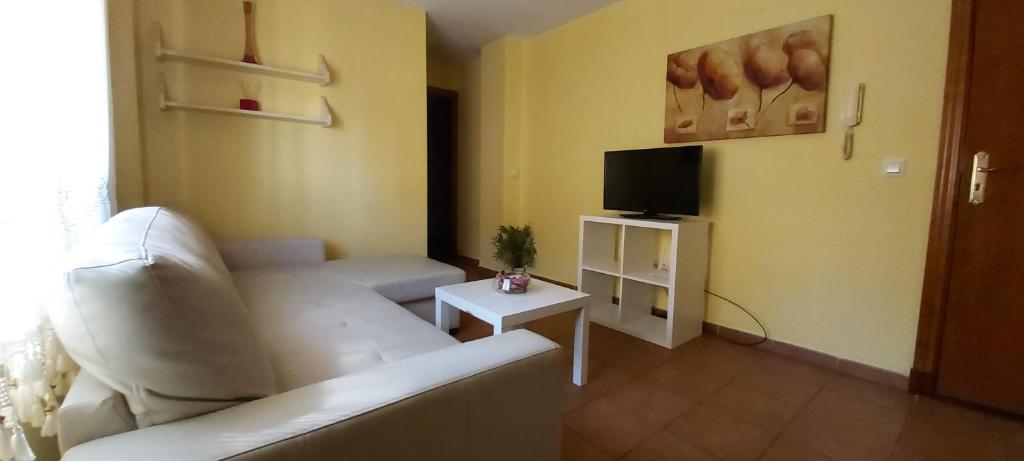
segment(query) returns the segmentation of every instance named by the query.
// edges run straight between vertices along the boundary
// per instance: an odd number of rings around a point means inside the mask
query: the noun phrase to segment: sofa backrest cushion
[[[140,427],[168,422],[216,410],[276,393],[272,367],[249,322],[246,309],[215,246],[202,229],[180,214],[165,208],[140,208],[119,213],[69,253],[65,274],[64,302],[51,305],[50,316],[59,337],[69,353],[87,372],[124,395]]]

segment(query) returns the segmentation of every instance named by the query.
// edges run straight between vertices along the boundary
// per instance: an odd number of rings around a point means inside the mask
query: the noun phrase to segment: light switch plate
[[[882,161],[881,174],[884,176],[892,177],[899,176],[904,176],[906,171],[906,159],[902,158],[889,158]]]

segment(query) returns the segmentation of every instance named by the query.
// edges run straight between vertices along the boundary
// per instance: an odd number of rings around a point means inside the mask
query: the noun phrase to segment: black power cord
[[[766,328],[759,319],[748,310],[739,304],[727,298],[709,290],[705,290],[705,293],[709,294],[727,302],[735,306],[747,314],[750,318],[754,320],[763,332],[763,336],[759,340],[752,342],[740,342],[728,340],[730,342],[745,346],[751,346],[758,345],[765,342],[769,339]]]

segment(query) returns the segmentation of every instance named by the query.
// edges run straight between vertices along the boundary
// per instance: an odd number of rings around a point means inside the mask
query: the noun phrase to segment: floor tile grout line
[[[909,409],[902,411],[876,402],[852,392],[847,392],[840,388],[832,388],[828,386],[842,376],[857,378],[851,375],[843,374],[834,369],[822,367],[833,372],[820,386],[815,380],[801,375],[789,375],[788,378],[818,386],[815,392],[804,404],[800,405],[794,415],[772,439],[768,445],[769,449],[779,441],[785,432],[801,414],[805,414],[812,401],[827,389],[860,402],[899,412],[903,414],[899,433],[889,454],[889,459],[893,458],[904,436],[909,420]],[[571,432],[604,455],[614,459],[621,459],[627,457],[638,447],[663,431],[673,438],[690,443],[667,431],[667,428],[678,421],[695,407],[709,402],[712,397],[758,365],[756,360],[745,367],[733,377],[704,396],[694,401],[690,406],[650,435],[644,438],[620,457],[616,458],[600,449],[581,434],[563,425],[564,430]],[[660,362],[650,369],[629,377],[621,383],[610,388],[598,395],[585,401],[581,405],[570,412],[579,410],[583,407],[608,396],[624,387],[637,382],[650,375],[659,368],[671,362],[676,357],[671,357]],[[805,361],[770,350],[762,350],[767,355],[790,360],[802,365],[811,366],[821,366],[814,363]],[[632,345],[627,341],[631,338],[612,338],[608,339],[614,343],[610,348],[622,345]],[[798,442],[793,442],[815,453],[822,454],[816,450]],[[759,396],[775,399],[758,391]],[[1004,437],[1001,441],[1006,445],[1010,442]],[[767,450],[759,457],[762,458],[767,454]],[[628,370],[615,366],[624,371]],[[695,447],[706,452],[703,448]]]
[[[807,408],[811,403],[825,388],[835,377],[833,374],[829,379],[822,383],[813,396],[804,403],[794,415],[773,438],[766,451],[759,456],[759,460],[763,459],[774,445],[780,440],[785,432],[793,423]],[[793,442],[812,452],[826,457],[832,460],[832,457],[819,452],[819,451],[798,442]]]
[[[582,434],[566,426],[563,421],[562,428],[563,431],[567,431],[571,433],[584,442],[596,450],[610,459],[616,460],[619,459],[610,454],[606,452],[596,445],[595,445],[590,441]],[[564,456],[564,453],[561,455]]]
[[[767,354],[774,358],[780,358],[793,361],[803,366],[809,366],[823,369],[828,371],[830,375],[825,384],[832,381],[835,377],[843,374],[834,369],[818,365],[814,363],[793,358],[774,351],[763,351]],[[796,376],[789,376],[789,378],[798,381],[815,385],[819,385],[813,380]]]
[[[896,451],[899,447],[904,435],[908,423],[909,417],[909,409],[907,414],[906,414],[901,424],[900,430],[897,438],[889,454],[888,459],[890,460],[894,459]]]
[[[657,367],[650,370],[639,374],[627,380],[618,386],[608,390],[608,391],[590,401],[585,402],[581,407],[607,396],[616,390],[624,386],[633,382],[639,381],[642,376],[652,373]],[[624,453],[621,457],[616,457],[605,452],[595,445],[595,447],[604,454],[616,460],[620,460],[627,456],[637,447],[667,427],[666,426],[659,429],[650,436],[643,439]]]
[[[811,407],[813,402],[830,393],[834,397],[841,397],[857,403],[888,411],[901,417],[897,437],[890,439],[892,444],[887,455],[881,455],[887,459],[894,459],[901,446],[911,437],[911,418],[915,405],[924,400],[916,396],[909,396],[908,405],[895,405],[902,402],[895,399],[891,401],[885,397],[896,397],[894,392],[892,396],[879,394],[872,389],[843,386],[843,380],[852,379],[878,384],[858,377],[832,371],[821,379],[806,373],[785,374],[787,378],[814,385],[814,392],[803,403],[791,406],[797,411],[771,438],[765,449],[758,458],[763,459],[782,441],[826,458],[831,458],[813,445],[807,445],[812,439],[785,438],[784,434],[795,424],[797,418],[809,415],[830,417],[835,415],[818,406]],[[658,436],[688,444],[706,454],[718,458],[713,454],[666,429],[681,420],[697,406],[709,404],[723,390],[754,370],[764,369],[765,358],[777,355],[770,352],[765,352],[772,355],[755,356],[721,384],[715,386],[701,397],[693,400],[687,407],[674,417],[670,417],[667,423],[659,425],[617,458],[594,446],[603,455],[615,459],[624,459],[637,452],[639,448]],[[673,356],[646,370],[630,376],[619,384],[608,389],[584,404],[588,404],[603,399],[627,386],[634,385],[647,379],[658,370],[676,361],[679,356]],[[1005,431],[997,440],[1006,453],[1014,453],[1010,449],[1012,431]],[[567,429],[592,445],[588,439],[578,432]],[[856,419],[843,423],[847,426],[858,424]],[[764,393],[756,392],[761,396],[782,402]],[[747,389],[753,393],[759,388]],[[617,346],[623,341],[615,341]]]
[[[702,397],[694,401],[692,405],[648,436],[641,440],[618,458],[608,454],[592,443],[584,436],[573,431],[589,444],[598,449],[601,453],[616,459],[623,459],[644,443],[668,428],[697,406],[707,403],[711,397],[733,383],[746,373],[757,367],[759,360],[755,359],[745,366],[734,376]],[[789,378],[801,382],[817,386],[814,395],[800,406],[795,414],[771,440],[766,449],[759,458],[763,458],[767,453],[781,438],[783,433],[793,422],[827,386],[840,375],[836,373],[830,373],[827,379],[819,385],[812,380],[796,376],[789,376]],[[672,361],[675,357],[671,357],[651,369],[631,377],[622,383],[585,402],[570,412],[579,411],[583,407],[609,395],[627,385],[639,381],[644,377]],[[874,403],[867,400],[844,392],[836,391],[846,396],[869,403]],[[795,442],[802,447],[822,456],[827,456],[801,443]],[[781,356],[804,365],[815,366],[789,357]],[[670,432],[667,433],[671,436],[688,444],[688,441],[681,439]],[[713,456],[718,456],[708,452],[704,448],[695,445],[695,447]],[[618,344],[623,344],[622,340],[611,339]],[[763,397],[775,400],[771,397],[758,392]],[[767,354],[779,355],[768,350]],[[884,408],[882,405],[874,404]]]
[[[664,363],[649,370],[636,375],[629,378],[620,384],[589,400],[584,401],[579,407],[573,409],[568,413],[571,413],[582,410],[583,407],[592,403],[599,399],[604,398],[613,392],[633,382],[639,381],[641,377],[651,373],[656,369],[663,365]],[[621,459],[629,454],[635,448],[650,438],[650,436],[642,440],[638,444],[631,448],[621,457],[616,457],[604,451],[599,447],[591,442],[582,434],[580,434],[576,431],[571,431],[599,451],[612,459]],[[665,429],[667,425],[655,432],[652,436]],[[563,427],[565,430],[564,418],[567,414],[563,414]],[[605,365],[614,367],[616,365]]]
[[[743,374],[748,369],[743,369],[734,376],[720,386],[695,401],[689,407],[649,436],[643,439],[625,453],[621,459],[627,456],[634,450],[648,440],[652,438],[662,431],[667,431],[667,428],[683,417],[687,413],[696,407],[708,400],[710,396],[720,391],[729,385]],[[709,452],[704,448],[682,439],[668,431],[668,435],[693,446],[710,455],[716,458],[721,459],[718,455]],[[752,363],[746,367],[749,368],[754,364]],[[653,373],[653,369],[646,373]]]
[[[701,403],[704,399],[698,399],[689,407],[681,412],[680,415],[663,425],[657,430],[647,437],[642,439],[635,445],[628,450],[620,457],[614,459],[620,460],[628,456],[634,450],[645,442],[649,440],[662,431],[664,431],[684,414],[697,405]],[[658,369],[668,364],[674,357],[673,356],[647,371],[640,373],[603,394],[590,401],[585,402],[581,407],[595,400],[605,397],[620,388],[633,382],[638,382],[642,377],[652,374]],[[724,387],[727,383],[708,394],[710,395]],[[703,448],[697,447],[703,451],[707,452]],[[669,436],[675,436],[669,432]],[[603,454],[608,454],[602,451]],[[572,410],[575,411],[580,408]]]
[[[900,413],[905,415],[909,412],[909,408],[903,411],[890,407],[855,394],[854,392],[848,392],[840,388],[833,388],[835,387],[829,389],[830,391],[838,393],[844,396],[888,410]],[[917,399],[915,394],[905,393],[913,400]],[[841,378],[844,376],[838,375],[834,378]],[[856,379],[863,379],[854,377]],[[831,382],[832,378],[828,381]],[[872,382],[868,381],[866,382],[870,383]]]

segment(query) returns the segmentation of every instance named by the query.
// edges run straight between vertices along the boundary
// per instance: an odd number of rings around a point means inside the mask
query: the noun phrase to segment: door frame
[[[451,192],[451,214],[450,225],[452,231],[449,236],[449,249],[452,253],[449,257],[458,255],[458,162],[459,154],[458,150],[459,140],[459,132],[458,128],[459,116],[459,92],[452,90],[428,85],[426,94],[438,96],[449,99],[453,105],[453,109],[450,115],[451,139],[451,182],[450,186]]]
[[[975,5],[973,0],[952,0],[948,56],[937,168],[920,310],[914,362],[909,381],[909,392],[931,396],[935,395],[947,303],[948,290],[952,272],[952,256],[958,202],[963,199],[959,195],[959,175],[962,168],[962,158],[973,54]]]

